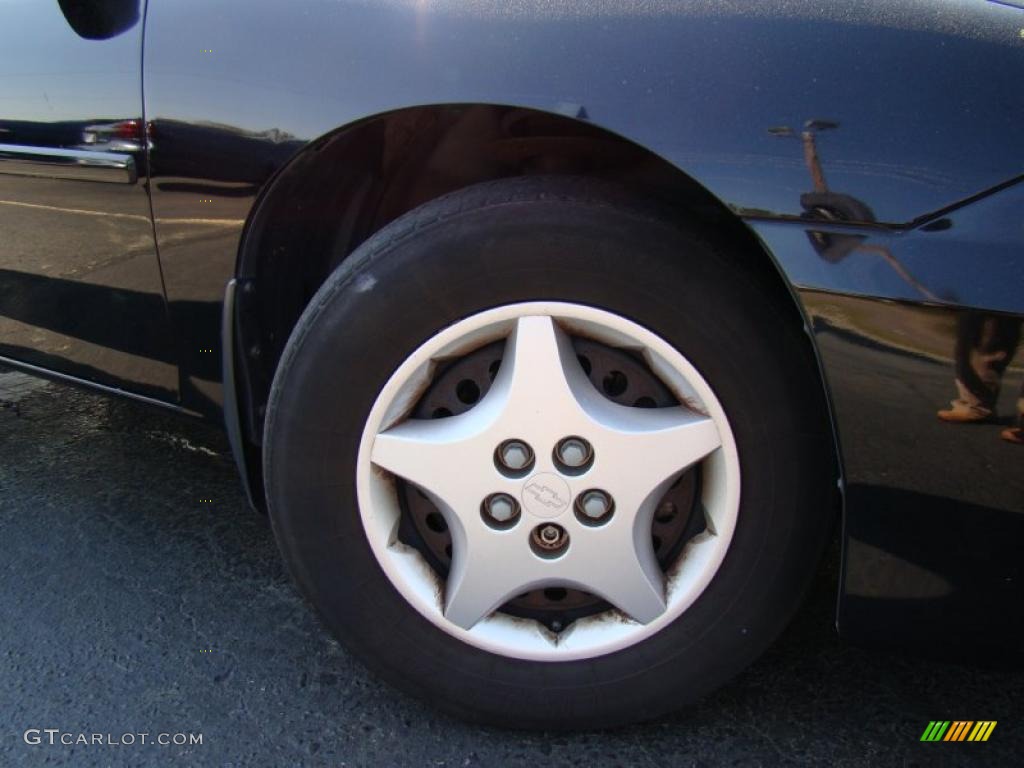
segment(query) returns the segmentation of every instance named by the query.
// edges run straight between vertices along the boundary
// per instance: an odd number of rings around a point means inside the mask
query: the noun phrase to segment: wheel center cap
[[[558,475],[550,473],[538,473],[527,479],[524,484],[521,495],[523,507],[533,516],[544,519],[555,518],[564,512],[569,506],[572,498],[572,494],[567,482]]]

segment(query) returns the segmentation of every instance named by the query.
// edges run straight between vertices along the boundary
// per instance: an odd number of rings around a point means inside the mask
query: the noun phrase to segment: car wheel
[[[342,263],[316,294],[293,331],[273,381],[265,432],[265,478],[272,524],[292,575],[345,646],[392,683],[463,717],[512,728],[599,727],[646,719],[689,702],[722,684],[764,650],[792,616],[815,570],[833,514],[834,451],[815,365],[801,327],[739,254],[722,253],[699,235],[613,186],[589,180],[543,177],[487,183],[435,200],[388,225]]]

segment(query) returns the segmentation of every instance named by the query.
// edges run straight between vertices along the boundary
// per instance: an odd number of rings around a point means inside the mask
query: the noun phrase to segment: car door
[[[143,0],[5,0],[0,28],[0,361],[7,360],[169,402],[178,400],[177,370],[153,232],[147,188],[141,69]]]

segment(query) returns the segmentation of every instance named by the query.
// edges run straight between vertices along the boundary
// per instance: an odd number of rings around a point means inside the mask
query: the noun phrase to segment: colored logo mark
[[[958,742],[969,741],[988,741],[998,721],[930,721],[919,741],[954,741]]]

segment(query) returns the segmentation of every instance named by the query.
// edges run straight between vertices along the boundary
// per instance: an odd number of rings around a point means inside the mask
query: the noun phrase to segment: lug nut
[[[557,557],[564,553],[569,543],[569,536],[567,532],[562,526],[552,523],[536,526],[531,533],[531,545],[535,553],[541,557],[550,558]]]
[[[603,490],[592,489],[583,492],[576,498],[575,510],[579,519],[583,522],[591,525],[605,522],[610,517],[614,510],[614,502],[611,496]]]
[[[505,493],[495,493],[487,497],[483,502],[481,511],[485,522],[494,527],[503,528],[511,527],[520,513],[520,506],[515,498]]]
[[[545,545],[550,546],[555,545],[560,537],[560,532],[555,526],[549,525],[542,528],[539,533],[539,538]]]
[[[562,439],[555,448],[555,456],[558,462],[565,468],[569,470],[580,470],[589,465],[593,459],[594,454],[592,446],[582,438],[573,436]]]
[[[534,453],[528,444],[523,441],[514,439],[503,441],[498,447],[495,457],[498,468],[508,473],[518,474],[527,471],[534,464]]]

